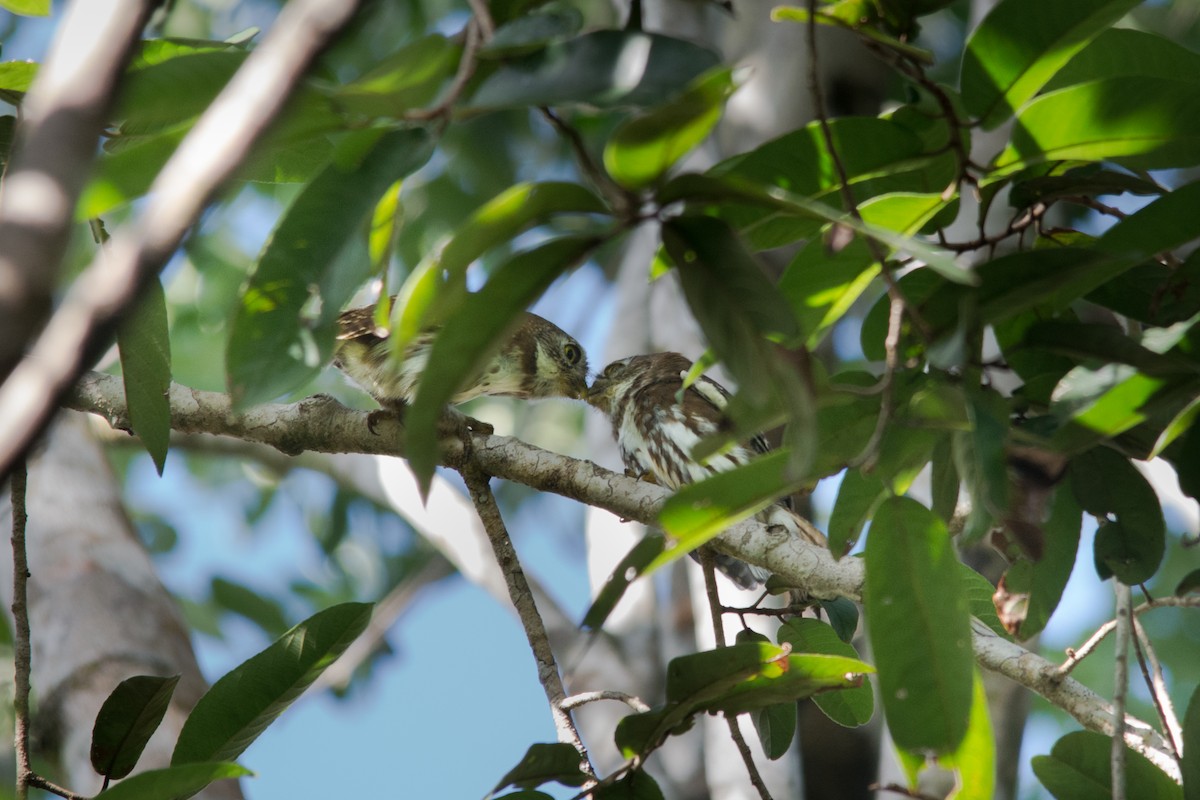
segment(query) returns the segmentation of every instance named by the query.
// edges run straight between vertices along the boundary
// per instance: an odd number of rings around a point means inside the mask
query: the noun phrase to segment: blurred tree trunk
[[[102,782],[90,765],[89,753],[93,722],[104,700],[120,681],[135,675],[182,675],[165,719],[138,763],[137,771],[168,766],[173,747],[186,716],[207,687],[196,662],[187,629],[171,597],[163,587],[122,506],[119,487],[98,444],[90,437],[82,414],[63,412],[44,445],[29,463],[27,548],[30,573],[28,588],[32,651],[32,684],[36,697],[33,725],[35,753],[59,766],[58,780],[77,793],[95,794]],[[242,797],[238,784],[224,780],[212,786],[199,797],[223,800]],[[11,602],[12,567],[10,559],[2,559],[6,603]],[[0,511],[0,523],[11,529],[11,499],[6,491]]]

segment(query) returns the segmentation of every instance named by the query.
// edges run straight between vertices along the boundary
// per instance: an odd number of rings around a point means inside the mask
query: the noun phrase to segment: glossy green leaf
[[[860,616],[858,606],[848,598],[840,597],[830,600],[819,600],[820,609],[825,613],[830,625],[839,639],[846,643],[851,643],[857,633]]]
[[[1066,197],[1130,194],[1139,195],[1159,195],[1164,190],[1152,181],[1142,177],[1100,168],[1098,164],[1089,164],[1083,167],[1060,174],[1044,175],[1032,175],[1027,179],[1014,181],[1009,199],[1010,205],[1017,208],[1026,208],[1037,202],[1048,202]]]
[[[162,474],[169,446],[171,415],[168,393],[171,381],[171,354],[165,293],[157,278],[148,283],[132,312],[119,326],[117,337],[130,424],[153,460],[158,473]]]
[[[1182,720],[1183,742],[1183,753],[1180,764],[1184,788],[1183,795],[1185,800],[1197,800],[1200,796],[1200,685],[1193,692]]]
[[[866,548],[866,583],[864,594],[869,636],[879,672],[880,692],[892,737],[900,747],[911,750],[954,751],[966,735],[972,691],[973,664],[968,609],[953,545],[944,523],[919,503],[905,496],[884,501],[873,520]]]
[[[719,64],[719,58],[714,52],[680,39],[633,30],[599,30],[564,42],[552,43],[543,50],[502,66],[485,79],[465,105],[473,110],[586,104],[601,107],[624,106],[650,106],[663,102],[701,74]]]
[[[828,529],[830,550],[835,556],[840,557],[850,552],[881,502],[891,493],[877,474],[865,474],[861,470],[850,469],[844,474],[829,520]]]
[[[451,397],[483,368],[488,360],[504,343],[519,313],[539,297],[558,276],[584,259],[602,241],[595,236],[579,235],[552,239],[531,250],[518,253],[495,269],[482,289],[466,297],[459,312],[448,319],[434,340],[428,361],[429,367],[423,372],[414,400],[405,417],[407,455],[409,463],[423,491],[427,491],[438,460],[438,420]]]
[[[560,41],[578,33],[584,22],[583,16],[576,7],[563,3],[545,5],[535,12],[514,19],[497,28],[494,34],[480,49],[478,55],[483,58],[496,58],[523,55],[542,48],[552,42]]]
[[[365,628],[370,619],[372,606],[364,603],[344,603],[319,612],[293,628],[265,649],[219,679],[197,703],[180,732],[172,758],[172,764],[177,765],[237,757],[326,669],[331,665]]]
[[[1147,258],[1157,253],[1175,248],[1187,243],[1200,234],[1200,226],[1193,213],[1200,200],[1200,181],[1184,185],[1163,195],[1134,213],[1120,220],[1105,232],[1094,244],[1097,249],[1114,255]]]
[[[889,35],[883,28],[903,30],[906,35],[913,33],[912,16],[929,12],[948,4],[951,0],[881,0],[877,3],[866,0],[838,0],[822,7],[815,16],[816,23],[846,28],[875,44],[897,52],[912,60],[927,64],[935,63],[932,53]],[[792,21],[808,24],[810,17],[807,7],[778,6],[772,9],[771,17],[773,21]],[[883,25],[876,17],[878,11],[884,14]]]
[[[1056,800],[1108,800],[1112,797],[1111,738],[1091,731],[1076,731],[1065,735],[1056,742],[1048,756],[1036,756],[1031,760],[1034,774]],[[1183,800],[1183,790],[1142,755],[1127,748],[1125,752],[1126,770],[1126,796],[1140,800]]]
[[[736,88],[730,68],[724,67],[710,71],[698,78],[678,97],[620,125],[609,138],[603,153],[603,163],[610,175],[620,184],[631,189],[640,189],[655,183],[680,159],[706,138],[720,118],[726,100]]]
[[[99,217],[145,194],[163,166],[175,151],[187,130],[183,126],[157,135],[125,139],[120,148],[103,154],[97,161],[95,172],[81,194],[75,218],[80,221]]]
[[[399,196],[404,182],[402,180],[395,183],[385,191],[373,210],[368,238],[368,248],[373,275],[385,275],[388,268],[403,219],[404,209]],[[383,320],[387,319],[389,315],[385,314]]]
[[[1144,476],[1125,457],[1106,447],[1096,447],[1072,459],[1069,472],[1071,487],[1084,511],[1110,521],[1100,526],[1095,545],[1095,561],[1098,574],[1103,580],[1114,575],[1125,584],[1134,585],[1148,580],[1157,570],[1165,551],[1165,522],[1158,497]]]
[[[989,128],[999,125],[1036,94],[1049,79],[1092,39],[1138,4],[1139,0],[1058,0],[1050,5],[1037,0],[1000,0],[971,34],[964,53],[961,71],[961,87],[967,110]],[[1029,24],[1035,18],[1038,24]]]
[[[165,677],[140,675],[124,679],[107,697],[98,714],[94,725],[90,750],[90,761],[97,773],[113,780],[122,779],[132,772],[147,743],[163,719],[180,676]]]
[[[1167,326],[1189,319],[1200,313],[1200,252],[1193,251],[1179,267],[1170,267],[1154,262],[1140,264],[1092,291],[1085,297],[1088,301],[1112,310],[1122,315],[1153,326]]]
[[[460,55],[460,48],[450,42],[445,36],[434,34],[419,39],[397,50],[359,78],[338,88],[334,96],[338,105],[351,112],[374,116],[399,116],[408,110],[428,104],[435,99],[442,85],[453,73]]]
[[[1009,145],[993,162],[999,176],[1039,163],[1056,160],[1113,161],[1133,169],[1160,169],[1189,166],[1200,159],[1200,83],[1161,78],[1117,77],[1075,85],[1038,97],[1019,113]]]
[[[1051,78],[1044,87],[1044,91],[1051,91],[1071,85],[1104,78],[1127,76],[1141,76],[1200,82],[1200,55],[1161,35],[1133,28],[1112,28],[1102,32]]]
[[[597,214],[606,212],[606,206],[595,194],[578,184],[561,182],[521,183],[506,190],[476,210],[449,240],[429,254],[409,275],[397,296],[391,339],[398,353],[419,332],[457,309],[466,296],[466,270],[472,263],[490,249],[509,241],[528,228],[558,214]]]
[[[831,626],[816,619],[793,617],[782,625],[776,635],[780,644],[789,643],[795,652],[820,654],[850,658],[859,658],[858,653],[852,646],[842,640]],[[857,687],[815,695],[812,700],[831,720],[844,727],[856,727],[869,723],[874,711],[874,699],[871,685],[864,683]]]
[[[953,753],[938,758],[940,765],[954,769],[957,774],[957,791],[952,795],[957,800],[993,800],[996,780],[996,743],[988,709],[988,697],[980,672],[975,669],[967,734]]]
[[[552,781],[568,786],[581,786],[589,777],[580,770],[581,758],[579,753],[572,745],[563,743],[536,743],[531,745],[519,763],[504,776],[493,789],[493,793],[511,785],[519,788],[530,789]]]
[[[665,548],[666,540],[663,534],[650,530],[615,567],[586,613],[581,625],[583,629],[595,631],[600,629],[628,587],[635,579],[643,574],[648,566]]]
[[[765,664],[761,670],[747,679],[739,682],[703,707],[708,712],[721,711],[728,715],[742,713],[783,703],[790,703],[816,696],[821,692],[854,688],[862,684],[865,675],[874,672],[874,668],[858,659],[819,654],[787,655],[785,665],[778,663]]]
[[[251,771],[235,763],[221,762],[205,762],[184,764],[143,772],[126,779],[96,796],[96,800],[184,800],[196,794],[215,781],[225,779],[233,779],[253,775]]]
[[[335,260],[361,232],[382,193],[397,180],[421,166],[432,153],[432,141],[426,132],[416,129],[385,133],[361,162],[348,171],[332,163],[301,192],[280,220],[259,257],[232,324],[226,359],[230,391],[238,405],[264,402],[294,389],[313,377],[327,362],[332,348],[337,314],[357,284],[367,277],[369,265],[365,257],[361,263],[335,265]],[[320,313],[308,315],[304,310],[313,300],[314,287],[322,287]]]

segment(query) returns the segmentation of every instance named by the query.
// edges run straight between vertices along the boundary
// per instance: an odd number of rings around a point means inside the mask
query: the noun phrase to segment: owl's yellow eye
[[[566,343],[563,348],[563,354],[567,364],[573,366],[580,362],[582,355],[582,351],[580,347],[573,343]]]

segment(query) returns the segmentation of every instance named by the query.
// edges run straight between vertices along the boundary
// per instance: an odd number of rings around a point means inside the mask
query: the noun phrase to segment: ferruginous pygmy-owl
[[[523,312],[521,320],[511,335],[477,376],[450,399],[452,404],[458,404],[483,395],[529,398],[564,397],[586,400],[587,386],[587,363],[583,349],[576,340],[548,320],[529,312]],[[338,320],[340,329],[333,363],[363,388],[386,409],[402,413],[405,406],[414,399],[420,376],[426,365],[435,335],[433,330],[420,333],[408,344],[400,362],[392,362],[387,343],[388,331],[375,325],[375,305],[343,311]]]
[[[719,383],[703,375],[677,398],[693,363],[679,353],[665,352],[630,357],[610,363],[594,381],[588,393],[588,403],[608,415],[628,475],[651,480],[672,490],[731,469],[770,449],[761,435],[714,454],[702,464],[690,455],[698,442],[721,429],[729,394]],[[796,537],[824,546],[824,540],[801,521],[782,500],[759,512],[755,517],[766,524],[783,526]],[[714,553],[716,566],[743,589],[762,584],[769,572],[721,553]]]

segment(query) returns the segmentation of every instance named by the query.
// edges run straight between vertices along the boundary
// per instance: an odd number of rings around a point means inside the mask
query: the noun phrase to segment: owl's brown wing
[[[339,331],[336,338],[340,340],[348,340],[366,336],[370,336],[379,339],[386,338],[386,330],[376,325],[375,318],[375,305],[347,310],[338,316]]]

